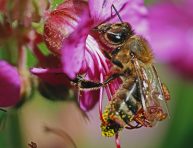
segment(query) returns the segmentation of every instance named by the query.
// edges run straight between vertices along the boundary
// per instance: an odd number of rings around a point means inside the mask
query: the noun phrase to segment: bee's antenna
[[[115,11],[120,21],[123,23],[123,21],[119,13],[113,4],[112,7]]]

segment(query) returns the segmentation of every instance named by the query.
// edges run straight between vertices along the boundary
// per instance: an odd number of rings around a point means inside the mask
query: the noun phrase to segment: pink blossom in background
[[[193,4],[192,0],[184,0],[186,1],[181,1],[177,3],[171,2],[172,1],[167,1],[150,6],[149,18],[150,24],[150,28],[151,44],[153,47],[155,54],[158,58],[160,61],[171,64],[172,67],[176,70],[183,75],[188,77],[193,78],[193,41],[192,43],[193,35],[193,13],[192,8]]]
[[[19,101],[20,99],[20,95],[21,83],[19,74],[16,68],[7,63],[6,61],[0,60],[0,107],[7,107],[16,105]]]

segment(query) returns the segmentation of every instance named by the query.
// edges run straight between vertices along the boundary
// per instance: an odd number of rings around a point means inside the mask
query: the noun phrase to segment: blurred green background
[[[32,141],[38,144],[38,148],[70,148],[72,147],[66,139],[56,134],[44,131],[46,126],[53,128],[61,129],[70,135],[75,142],[78,148],[110,148],[115,147],[114,138],[106,138],[101,136],[99,116],[97,107],[87,114],[90,118],[89,120],[85,119],[76,107],[76,104],[71,101],[65,102],[53,102],[45,99],[36,91],[32,99],[25,104],[22,108],[8,112],[8,116],[4,117],[6,113],[0,112],[1,127],[0,134],[0,148],[27,148],[29,143]],[[134,130],[124,130],[120,135],[122,148],[182,148],[184,147],[189,148],[193,147],[193,94],[193,81],[188,80],[174,71],[167,65],[161,63],[157,64],[159,74],[164,83],[167,84],[171,94],[171,99],[169,103],[170,118],[161,122],[154,128],[142,128]],[[0,51],[0,59],[11,59],[7,56],[7,52],[1,48]],[[28,63],[29,67],[35,64],[36,62],[35,58],[29,54]],[[145,0],[147,5],[153,4],[156,0]],[[52,7],[54,7],[61,0],[56,0]],[[14,62],[16,53],[13,53],[13,64]],[[14,43],[7,48],[11,49],[14,45]],[[44,46],[40,47],[44,50]]]

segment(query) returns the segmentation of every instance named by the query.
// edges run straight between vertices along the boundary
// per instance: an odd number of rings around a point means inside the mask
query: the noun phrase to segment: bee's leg
[[[112,59],[112,63],[120,68],[123,68],[124,67],[122,63],[118,60],[114,59]]]
[[[122,75],[124,74],[122,73],[115,73],[111,75],[103,82],[104,83],[98,82],[90,81],[83,78],[84,77],[79,76],[73,80],[72,79],[72,83],[76,86],[81,90],[90,90],[99,89],[107,84],[111,81],[121,76]]]
[[[138,123],[139,123],[139,125],[147,127],[152,127],[152,122],[146,119],[145,115],[144,117],[144,112],[142,108],[141,111],[140,109],[136,115],[135,114],[134,121]]]
[[[121,48],[120,47],[116,47],[118,48],[113,49],[110,53],[105,50],[102,50],[106,58],[109,58],[107,59],[112,60],[119,52]]]
[[[170,95],[169,91],[167,87],[164,83],[161,83],[163,94],[167,102],[168,101],[170,100]]]
[[[118,124],[122,127],[126,128],[127,129],[134,129],[142,127],[142,125],[140,123],[136,122],[136,125],[133,125],[129,123],[126,123],[124,120],[120,119],[121,118],[116,115],[111,115],[110,118],[112,120]]]
[[[112,56],[116,56],[119,52],[121,48],[122,47],[118,47],[114,49],[111,53]]]
[[[102,50],[102,51],[104,55],[107,59],[112,60],[112,55],[107,52],[106,50]]]
[[[136,125],[133,125],[129,123],[126,124],[128,125],[124,127],[127,129],[131,129],[130,130],[132,129],[141,128],[142,126],[140,123],[136,122]]]
[[[120,68],[123,68],[123,66],[121,62],[115,58],[116,56],[119,52],[121,48],[119,47],[115,48],[111,53],[109,53],[105,50],[103,50],[103,52],[106,58],[109,58],[107,59],[111,60],[112,63]]]
[[[81,90],[89,90],[100,89],[101,86],[102,88],[103,84],[99,82],[96,82],[87,80],[80,76],[78,76],[73,80],[71,81],[73,85],[74,85],[80,89]]]
[[[123,75],[122,73],[115,73],[111,75],[103,82],[103,85],[105,85],[109,83],[111,81]]]
[[[122,127],[126,127],[128,125],[121,119],[120,118],[120,117],[114,114],[109,117],[112,121],[113,121],[120,125]]]

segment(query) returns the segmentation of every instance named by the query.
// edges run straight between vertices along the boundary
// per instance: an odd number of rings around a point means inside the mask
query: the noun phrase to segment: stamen
[[[102,114],[102,109],[103,95],[103,88],[100,88],[100,92],[99,101],[99,112],[100,118],[102,123],[106,123],[105,122],[103,118],[103,114],[102,116],[103,112]],[[102,72],[100,75],[100,82],[103,82],[104,81]]]
[[[121,148],[119,137],[118,133],[116,133],[115,136],[116,148]]]
[[[105,90],[106,88],[107,98],[108,96],[108,101],[110,101],[112,97],[110,90],[110,88],[108,84],[107,83]]]

